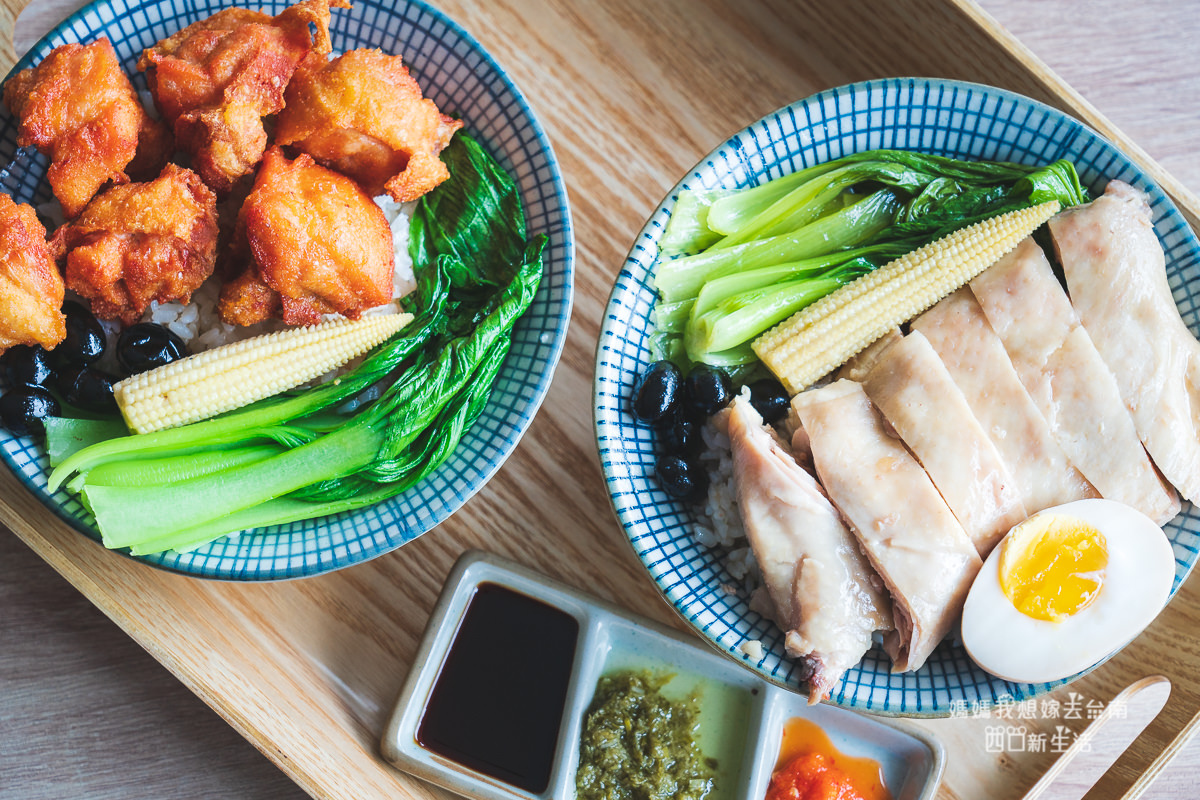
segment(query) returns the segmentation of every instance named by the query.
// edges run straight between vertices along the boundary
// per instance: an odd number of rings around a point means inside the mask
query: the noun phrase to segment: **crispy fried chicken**
[[[323,57],[310,56],[300,67],[287,90],[285,107],[278,117],[276,144],[293,145],[319,162],[358,181],[371,196],[378,196],[385,191],[399,202],[413,201],[449,177],[449,172],[438,156],[463,123],[442,114],[432,100],[423,97],[420,88],[398,56],[389,56],[377,50],[355,49],[327,63]]]
[[[68,44],[55,48],[42,62],[15,75],[4,87],[3,101],[20,121],[18,144],[35,146],[51,159],[47,178],[67,217],[74,217],[107,182],[125,183],[132,178],[152,177],[163,167],[172,150],[171,135],[164,125],[148,116],[126,74],[122,71],[111,43],[103,37],[87,45]]]
[[[65,318],[61,310],[64,298],[64,284],[51,256],[51,251],[46,241],[46,231],[30,205],[15,203],[9,195],[0,193],[0,352],[17,344],[39,345],[52,350],[65,336]]]
[[[144,72],[158,109],[171,126],[180,147],[192,155],[192,166],[214,190],[224,195],[240,177],[250,174],[262,157],[268,141],[263,119],[283,109],[284,91],[298,64],[311,52],[328,53],[331,47],[328,29],[331,6],[349,8],[348,0],[302,0],[274,17],[250,9],[228,8],[191,25],[145,51],[137,67]]]
[[[355,319],[365,310],[389,302],[393,293],[394,252],[390,228],[382,211],[355,182],[314,162],[306,153],[289,162],[278,147],[268,150],[251,191],[240,211],[234,245],[245,265],[243,273],[223,286],[220,301],[221,317],[232,324],[249,325],[277,315],[289,324],[316,324],[324,314],[336,313]]]
[[[155,181],[114,186],[97,196],[76,219],[59,228],[50,243],[63,268],[67,287],[90,301],[93,313],[100,319],[119,319],[125,326],[136,322],[152,301],[188,301],[193,293],[212,273],[216,257],[217,220],[215,195],[194,171],[169,164]]]

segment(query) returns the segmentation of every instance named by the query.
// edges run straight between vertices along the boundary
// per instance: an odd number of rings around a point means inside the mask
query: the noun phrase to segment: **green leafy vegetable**
[[[1065,207],[1088,201],[1072,163],[1062,160],[1040,167],[993,161],[971,162],[909,151],[873,150],[837,159],[747,189],[681,193],[663,236],[654,280],[661,299],[655,310],[653,340],[659,356],[670,358],[686,370],[696,361],[741,369],[757,362],[748,343],[774,325],[848,281],[958,229],[987,218],[1055,198]]]
[[[753,353],[741,353],[738,348],[806,306],[840,286],[869,271],[874,266],[862,259],[856,259],[826,270],[814,269],[796,269],[791,265],[761,268],[716,279],[705,283],[693,305],[686,330],[685,348],[689,354],[703,354],[706,363],[728,366],[744,363],[754,358]]]
[[[48,417],[44,422],[47,432],[47,441],[48,457],[51,466],[56,466],[73,454],[86,447],[125,434],[127,429],[123,422],[116,420],[79,419],[71,417]]]
[[[521,261],[525,244],[525,223],[516,186],[508,175],[474,140],[464,136],[456,136],[442,155],[454,179],[447,181],[421,199],[410,223],[410,252],[424,263],[431,263],[442,257],[453,291],[483,292],[508,284]]]

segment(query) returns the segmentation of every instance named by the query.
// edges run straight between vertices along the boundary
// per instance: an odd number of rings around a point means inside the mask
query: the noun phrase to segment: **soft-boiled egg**
[[[987,558],[968,595],[962,615],[962,640],[967,651],[981,668],[1003,679],[1023,683],[1044,683],[1068,677],[1093,666],[1131,640],[1154,619],[1168,599],[1176,570],[1171,545],[1161,528],[1135,509],[1111,500],[1087,499],[1058,506],[1035,514],[1013,528]]]

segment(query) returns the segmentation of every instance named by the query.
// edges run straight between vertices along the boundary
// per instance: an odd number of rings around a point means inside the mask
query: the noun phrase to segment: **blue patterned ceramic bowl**
[[[466,130],[491,152],[518,182],[530,234],[548,234],[543,280],[531,307],[515,328],[512,347],[484,412],[446,463],[427,479],[396,498],[358,511],[240,534],[184,554],[168,553],[139,559],[159,567],[198,576],[234,580],[272,580],[312,575],[352,565],[395,549],[446,520],[489,480],[516,446],[544,398],[563,346],[572,304],[574,243],[565,189],[552,148],[526,100],[499,64],[464,30],[440,12],[417,0],[355,0],[352,10],[334,9],[331,30],[335,50],[371,47],[401,55],[426,94],[445,112],[463,118]],[[14,68],[19,70],[39,62],[57,45],[108,36],[139,90],[145,85],[135,63],[143,50],[189,24],[234,3],[223,0],[101,0],[77,12],[44,37]],[[39,499],[82,532],[99,537],[76,498],[62,490],[52,496],[45,491],[46,458],[40,444],[0,432],[0,450],[5,461]],[[46,160],[31,149],[18,149],[15,119],[0,107],[0,183],[16,200],[38,204],[52,199],[44,179]],[[249,4],[274,14],[291,4],[279,1]]]
[[[920,150],[953,157],[1043,163],[1064,157],[1076,163],[1083,184],[1098,194],[1110,179],[1119,178],[1149,193],[1158,234],[1166,250],[1169,278],[1185,320],[1195,334],[1200,332],[1200,243],[1169,199],[1119,150],[1071,117],[1024,97],[992,87],[940,80],[893,79],[849,85],[818,94],[765,116],[715,149],[677,184],[637,237],[611,294],[598,344],[594,392],[596,436],[612,503],[634,550],[669,604],[717,649],[775,683],[803,690],[798,665],[784,654],[782,631],[750,608],[744,594],[728,593],[723,587],[737,584],[720,550],[706,548],[695,538],[692,512],[660,491],[654,478],[655,442],[650,429],[635,422],[627,409],[634,382],[651,360],[647,321],[656,296],[652,283],[659,239],[681,190],[746,187],[854,152],[879,148]],[[909,716],[944,716],[992,704],[1030,699],[1065,683],[1022,685],[999,680],[978,669],[957,641],[945,641],[918,672],[892,675],[888,656],[877,646],[833,689],[829,702],[874,713]],[[1176,590],[1195,563],[1200,545],[1200,513],[1186,503],[1182,514],[1165,527],[1176,551]],[[761,640],[764,656],[753,661],[738,648],[746,640]]]

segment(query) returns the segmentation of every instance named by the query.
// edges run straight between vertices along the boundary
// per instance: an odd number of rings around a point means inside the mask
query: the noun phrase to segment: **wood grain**
[[[594,350],[603,306],[626,249],[648,213],[680,175],[716,143],[762,114],[820,89],[864,78],[911,74],[955,77],[1003,85],[1069,109],[1146,162],[1158,181],[1197,218],[1200,65],[1190,53],[1200,7],[1194,2],[1137,6],[1062,0],[1051,21],[1035,0],[987,0],[984,7],[1018,32],[1083,92],[1074,91],[978,6],[932,1],[795,2],[498,0],[492,3],[438,2],[508,69],[545,125],[565,173],[578,241],[576,302],[566,348],[545,404],[512,459],[464,509],[434,531],[388,556],[332,575],[266,586],[204,582],[149,569],[87,541],[54,518],[5,471],[0,474],[0,516],[19,538],[0,536],[0,798],[106,797],[236,797],[421,798],[447,795],[391,769],[377,758],[377,741],[444,577],[457,555],[470,546],[489,549],[670,624],[677,624],[630,552],[605,496],[591,431],[590,398]],[[1053,764],[1054,753],[987,753],[987,718],[923,722],[945,742],[951,758],[941,798],[1018,798]],[[1173,603],[1161,629],[1070,690],[1103,703],[1149,669],[1184,674],[1200,661],[1195,639],[1177,633],[1194,627],[1200,613],[1190,601]],[[37,0],[17,32],[31,42],[69,10],[72,0]],[[1136,131],[1145,152],[1103,118],[1100,109]],[[7,31],[23,0],[2,0]],[[1114,773],[1128,785],[1140,770],[1131,761]],[[1168,722],[1186,723],[1176,691]],[[208,707],[268,758],[260,760]],[[1149,160],[1147,151],[1179,171],[1180,180]],[[1056,720],[1030,722],[1050,734]]]

